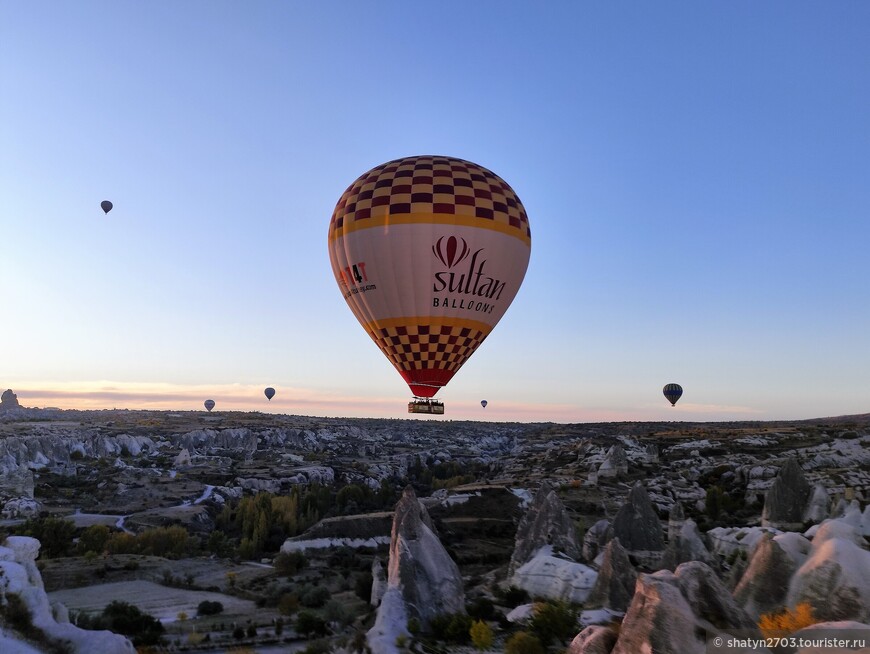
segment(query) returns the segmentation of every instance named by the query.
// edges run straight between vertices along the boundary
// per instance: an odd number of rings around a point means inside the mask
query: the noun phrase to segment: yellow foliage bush
[[[793,610],[788,608],[780,612],[761,615],[758,626],[766,638],[786,636],[815,623],[820,622],[812,616],[812,609],[809,603],[800,603]]]

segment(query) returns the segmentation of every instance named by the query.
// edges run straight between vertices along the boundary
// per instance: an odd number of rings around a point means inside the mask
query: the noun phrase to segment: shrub
[[[205,616],[208,615],[216,615],[221,613],[224,609],[224,607],[222,603],[218,601],[203,600],[198,606],[197,611],[197,615]]]
[[[302,605],[309,608],[319,608],[325,605],[332,595],[327,587],[314,587],[303,594],[300,598]]]
[[[529,633],[524,631],[516,632],[506,643],[505,648],[506,654],[545,654],[545,650],[538,638]]]
[[[282,575],[291,576],[304,568],[309,564],[303,552],[281,552],[273,559],[273,564],[276,570]]]
[[[530,629],[546,647],[553,638],[563,641],[576,635],[578,631],[576,611],[566,602],[558,602],[549,601],[535,603],[533,616],[530,622]]]
[[[297,617],[296,626],[296,631],[303,636],[309,637],[313,635],[320,636],[325,636],[328,632],[327,626],[325,621],[314,613],[307,611],[301,611]]]
[[[800,603],[793,610],[788,608],[778,613],[763,614],[760,618],[759,627],[765,638],[772,638],[786,636],[812,624],[820,622],[813,617],[811,606],[807,603]]]
[[[125,602],[115,600],[103,610],[102,617],[108,630],[131,637],[133,644],[137,647],[144,645],[155,645],[159,643],[161,637],[165,630],[161,622],[152,616],[143,612],[137,607]]]
[[[492,646],[493,640],[493,634],[492,630],[487,623],[481,620],[477,620],[472,626],[470,630],[470,635],[472,643],[478,650],[483,650],[488,649]]]
[[[371,573],[367,572],[356,577],[355,584],[355,594],[361,599],[366,602],[370,601],[373,582],[373,578]]]

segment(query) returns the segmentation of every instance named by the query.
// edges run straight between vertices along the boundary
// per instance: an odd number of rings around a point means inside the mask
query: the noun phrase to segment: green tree
[[[46,558],[53,558],[67,556],[71,548],[72,540],[76,530],[73,522],[68,520],[50,516],[45,518],[28,519],[19,529],[19,533],[38,539],[41,544],[41,554]]]
[[[90,552],[97,554],[102,554],[106,549],[107,544],[111,535],[111,530],[105,525],[92,525],[82,531],[76,546],[77,554],[84,555]]]
[[[472,626],[470,630],[470,634],[472,643],[478,650],[485,650],[491,648],[493,641],[493,632],[487,623],[481,620],[477,620]]]

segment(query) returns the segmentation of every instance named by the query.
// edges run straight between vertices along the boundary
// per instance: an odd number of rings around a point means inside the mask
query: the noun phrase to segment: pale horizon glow
[[[492,333],[440,394],[447,419],[538,422],[792,420],[870,413],[870,119],[870,3],[582,3],[559,0],[544,5],[476,3],[297,3],[276,1],[191,3],[35,2],[0,2],[0,389],[12,388],[26,407],[196,409],[210,396],[220,409],[330,416],[405,418],[410,391],[352,316],[332,275],[327,250],[328,221],[343,190],[372,166],[407,155],[440,154],[467,159],[490,169],[510,184],[528,211],[532,240],[528,272],[516,298]],[[685,394],[673,409],[660,392],[667,382],[681,383]],[[279,391],[270,404],[261,393],[267,385]]]

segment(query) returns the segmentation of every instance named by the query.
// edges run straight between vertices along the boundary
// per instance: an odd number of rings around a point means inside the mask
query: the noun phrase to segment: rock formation
[[[599,478],[611,478],[623,476],[627,475],[628,465],[628,461],[624,450],[620,444],[613,444],[610,448],[607,453],[604,460],[598,469],[598,474]]]
[[[707,650],[707,639],[712,635],[724,633],[738,633],[743,637],[762,637],[752,619],[735,603],[730,594],[710,567],[700,562],[690,562],[679,566],[674,573],[664,570],[651,574],[639,574],[634,597],[624,619],[612,654],[636,654],[640,652],[662,652],[686,654],[704,654]]]
[[[787,596],[787,604],[792,607],[804,602],[809,603],[815,618],[822,620],[856,620],[862,622],[870,622],[870,555],[863,537],[854,526],[843,520],[828,520],[823,523],[814,536],[808,558],[792,577]]]
[[[584,629],[574,638],[569,646],[566,654],[610,654],[617,639],[617,631],[609,627],[600,625],[590,625]]]
[[[603,558],[595,585],[585,603],[589,607],[599,607],[611,609],[620,612],[626,611],[632,599],[635,589],[637,574],[618,538],[614,538],[607,545],[603,553]]]
[[[817,524],[829,517],[829,506],[830,502],[827,490],[823,484],[817,483],[813,488],[802,517],[804,523],[809,522]]]
[[[581,548],[579,544],[575,524],[565,509],[556,491],[545,481],[541,486],[519,524],[514,550],[508,570],[509,579],[523,565],[531,559],[535,553],[545,546],[551,546],[554,553],[562,553],[573,559],[578,559],[581,554]]]
[[[0,411],[16,409],[21,408],[16,395],[11,389],[8,389],[0,395]]]
[[[596,581],[597,573],[593,568],[572,560],[560,553],[554,553],[552,547],[548,545],[539,549],[531,559],[518,568],[509,579],[509,584],[526,590],[530,596],[577,603],[582,603],[586,601]]]
[[[641,565],[655,568],[659,565],[664,544],[663,531],[661,523],[654,509],[644,485],[638,481],[632,488],[628,496],[627,502],[619,509],[613,521],[613,537],[619,538],[620,542],[630,555],[635,557]]]
[[[695,522],[691,518],[680,521],[679,530],[670,538],[662,558],[662,567],[673,570],[682,563],[690,561],[700,561],[709,565],[713,565],[713,558],[706,546]],[[676,528],[673,522],[669,522],[669,533]]]
[[[372,576],[372,585],[370,599],[370,606],[377,607],[380,603],[386,590],[386,578],[382,562],[380,556],[375,556],[372,562],[371,572]]]
[[[395,651],[396,636],[407,633],[407,620],[414,617],[425,630],[432,618],[440,614],[465,613],[463,582],[457,566],[447,553],[434,531],[428,513],[418,500],[413,490],[408,486],[396,506],[391,537],[386,588],[379,607],[375,624],[368,633],[369,646],[375,654]]]
[[[766,496],[762,516],[762,526],[768,526],[783,530],[799,530],[803,524],[804,515],[811,493],[811,489],[796,458],[793,457],[786,459]]]
[[[584,535],[582,545],[582,553],[583,559],[589,562],[593,562],[603,550],[607,543],[612,537],[612,531],[610,521],[606,519],[602,519],[595,523],[588,529]]]
[[[40,546],[39,541],[33,538],[10,536],[0,547],[0,605],[6,606],[16,596],[30,614],[30,622],[36,631],[41,632],[44,643],[55,649],[67,651],[73,654],[91,654],[95,652],[102,654],[135,654],[135,649],[130,641],[124,637],[107,631],[92,631],[81,629],[69,623],[66,610],[62,605],[52,607],[44,590],[42,579],[35,562]],[[7,630],[0,641],[4,651],[15,651],[9,643],[17,643],[14,633]],[[27,651],[24,645],[18,651]]]
[[[752,617],[757,620],[761,614],[783,610],[791,578],[794,573],[805,561],[810,547],[809,541],[802,536],[793,532],[776,535],[765,534],[755,548],[748,565],[734,591],[734,597],[738,604]]]

